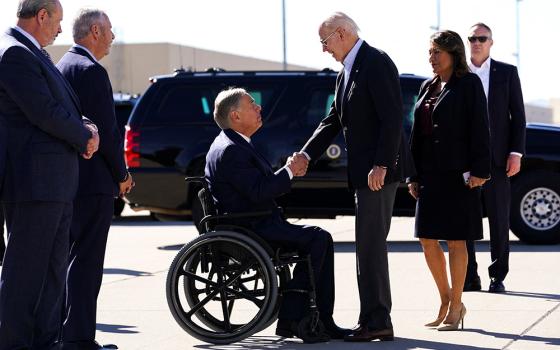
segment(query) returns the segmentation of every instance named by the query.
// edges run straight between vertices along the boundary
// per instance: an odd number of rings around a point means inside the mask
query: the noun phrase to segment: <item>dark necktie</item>
[[[50,62],[54,64],[49,53],[43,48],[40,49],[42,53]]]

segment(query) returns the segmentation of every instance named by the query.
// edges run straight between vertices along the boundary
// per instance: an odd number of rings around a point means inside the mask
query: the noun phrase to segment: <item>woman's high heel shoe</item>
[[[437,328],[438,331],[455,331],[459,329],[459,324],[461,325],[461,329],[463,329],[464,323],[464,318],[466,314],[466,307],[462,303],[461,306],[460,316],[457,320],[457,321],[451,324],[446,324],[443,326]]]
[[[436,327],[440,325],[445,318],[445,317],[448,311],[449,305],[448,303],[446,304],[442,304],[440,307],[437,319],[436,320],[431,322],[424,325],[426,327]]]

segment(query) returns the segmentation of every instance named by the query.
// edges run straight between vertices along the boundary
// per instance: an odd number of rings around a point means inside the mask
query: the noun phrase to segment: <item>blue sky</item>
[[[61,0],[64,9],[63,34],[57,39],[56,44],[71,44],[71,22],[76,11],[83,6],[98,7],[106,10],[112,20],[118,41],[127,43],[150,42],[169,42],[278,61],[282,60],[282,33],[281,0],[161,0],[157,1],[139,0]],[[400,72],[430,76],[431,71],[427,61],[428,40],[436,21],[436,0],[286,0],[287,56],[290,63],[317,68],[329,67],[339,71],[340,65],[327,54],[322,53],[317,32],[319,24],[332,12],[340,10],[352,16],[361,28],[361,36],[372,45],[384,50],[393,58]],[[523,0],[519,2],[520,16],[520,73],[525,99],[530,101],[560,98],[560,71],[557,67],[560,56],[560,0]],[[441,0],[441,28],[455,30],[465,38],[471,24],[481,21],[491,26],[494,34],[493,58],[516,64],[516,0]],[[0,27],[7,27],[14,24],[18,0],[2,0],[0,4]]]

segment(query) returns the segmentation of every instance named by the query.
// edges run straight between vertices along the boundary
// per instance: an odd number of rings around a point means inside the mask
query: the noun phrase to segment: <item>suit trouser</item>
[[[268,223],[270,227],[263,226],[262,230],[257,229],[258,234],[273,245],[278,245],[295,249],[301,254],[309,254],[311,261],[316,288],[317,306],[322,320],[330,320],[333,314],[335,289],[334,282],[334,253],[332,237],[328,232],[318,227],[294,225],[287,222],[278,216]],[[278,317],[284,320],[298,320],[305,316],[308,306],[309,295],[301,293],[290,292],[284,294]],[[292,279],[286,288],[290,289],[310,290],[307,262],[299,262],[294,269]]]
[[[360,310],[359,323],[371,329],[380,329],[393,328],[390,315],[392,304],[391,297],[386,238],[389,232],[398,181],[390,184],[385,184],[380,191],[372,191],[368,187],[355,190],[356,210],[356,255],[358,284],[360,300]]]
[[[485,203],[490,228],[491,256],[491,263],[488,269],[490,277],[500,281],[504,280],[509,270],[509,222],[511,197],[510,190],[510,181],[506,174],[506,169],[502,167],[493,167],[491,173],[491,178],[483,187],[483,196]],[[469,261],[467,271],[467,280],[474,278],[478,274],[474,242],[472,241],[467,241],[468,257]]]
[[[70,252],[67,281],[66,318],[63,325],[62,340],[68,342],[95,340],[97,299],[101,287],[106,244],[113,213],[114,199],[108,195],[97,195],[95,196],[81,196],[76,198],[73,203],[74,211],[70,233]]]
[[[72,214],[72,207],[70,203],[30,201],[32,202],[5,203],[6,217],[8,233],[8,241],[0,283],[0,350],[25,349],[47,350],[59,337],[64,286],[67,266],[69,231]]]

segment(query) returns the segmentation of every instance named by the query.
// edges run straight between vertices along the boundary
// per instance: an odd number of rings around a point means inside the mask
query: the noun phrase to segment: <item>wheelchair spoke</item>
[[[216,289],[209,294],[208,294],[206,298],[205,298],[194,306],[190,311],[186,313],[186,315],[189,319],[205,305],[220,292],[220,289]]]
[[[226,291],[237,296],[241,298],[246,299],[254,303],[254,304],[260,308],[264,306],[264,300],[261,300],[252,295],[245,293],[229,288],[227,288]]]
[[[184,271],[184,276],[192,278],[197,281],[201,282],[214,287],[219,287],[219,284],[215,282],[196,275],[196,274],[186,271]]]
[[[220,296],[222,309],[224,320],[225,325],[225,329],[227,332],[231,332],[230,313],[227,303],[227,292],[223,290],[220,291]]]

